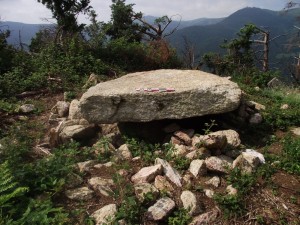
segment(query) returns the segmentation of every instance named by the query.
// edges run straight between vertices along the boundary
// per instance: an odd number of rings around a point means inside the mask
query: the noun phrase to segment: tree
[[[294,79],[296,83],[300,84],[300,54],[299,52],[299,56],[294,56],[294,58],[296,61],[296,63],[293,63],[291,66],[292,68],[290,72],[291,75]],[[297,35],[296,39],[295,37],[289,42],[292,42],[288,45],[291,47],[300,47],[299,40],[299,33],[300,27],[296,26],[294,26],[298,31],[296,37]],[[299,2],[291,1],[287,3],[284,9],[286,12],[294,8],[298,8],[300,7],[300,3]],[[299,20],[299,17],[296,18]]]
[[[10,34],[10,31],[6,29],[3,29],[0,25],[0,75],[10,70],[13,64],[13,59],[15,54],[15,50],[12,46],[8,45],[7,40]]]
[[[107,34],[113,39],[126,38],[128,42],[133,42],[135,41],[140,42],[142,39],[143,33],[142,31],[146,28],[144,28],[134,20],[142,17],[142,13],[141,12],[137,13],[134,12],[133,9],[134,4],[125,4],[125,0],[112,0],[113,4],[110,6],[112,11],[110,24],[108,24],[109,28],[108,27]]]
[[[93,10],[91,10],[89,14],[91,24],[85,27],[84,32],[87,34],[88,38],[87,42],[90,47],[91,48],[95,50],[98,49],[103,46],[107,39],[106,35],[106,31],[108,27],[104,22],[101,22],[97,21],[97,15],[95,11]]]
[[[58,29],[57,37],[60,33],[62,38],[63,37],[64,37],[68,34],[72,34],[77,33],[83,30],[84,26],[84,24],[78,24],[77,18],[78,14],[83,13],[88,13],[92,7],[88,5],[90,4],[90,0],[36,0],[39,2],[43,4],[49,9],[50,9],[53,15],[53,19],[54,17],[57,21]]]
[[[169,26],[173,21],[173,19],[171,19],[175,16],[168,17],[170,16],[165,15],[154,20],[154,24],[152,24],[148,23],[145,19],[138,17],[136,17],[137,20],[141,22],[144,28],[143,31],[142,29],[143,34],[147,35],[150,39],[151,40],[160,40],[168,36],[169,36],[175,32],[179,26],[181,21],[181,17],[180,15],[180,20],[176,27],[167,32],[167,29]]]

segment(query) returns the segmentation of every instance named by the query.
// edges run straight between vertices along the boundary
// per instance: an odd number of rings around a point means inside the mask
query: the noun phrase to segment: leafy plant
[[[140,224],[141,220],[142,222],[142,217],[145,211],[144,207],[141,206],[141,205],[135,196],[126,196],[121,203],[120,208],[119,206],[118,211],[116,214],[115,221],[117,221],[123,219],[126,221],[126,224]]]
[[[168,225],[185,225],[190,223],[192,219],[192,218],[189,214],[187,209],[181,208],[180,208],[174,212],[169,218],[168,216]]]
[[[160,145],[158,144],[151,144],[144,141],[140,141],[134,138],[131,138],[125,137],[125,141],[128,145],[133,157],[140,156],[143,161],[145,164],[149,164],[153,163],[155,158],[154,155],[154,151],[160,149]]]
[[[262,112],[264,120],[264,124],[269,126],[274,129],[278,128],[285,129],[290,126],[296,126],[300,125],[300,111],[298,110],[300,106],[300,98],[299,89],[295,88],[281,87],[277,89],[264,89],[258,92],[251,92],[253,95],[253,99],[259,100],[262,104],[267,105],[266,110]],[[282,104],[287,104],[289,108],[285,109],[281,109]]]
[[[282,141],[283,143],[283,152],[280,158],[280,167],[289,173],[294,174],[300,175],[300,140],[299,138],[293,139],[291,137],[287,137]]]
[[[206,123],[203,125],[207,128],[203,129],[205,135],[206,135],[210,133],[212,128],[215,126],[217,126],[217,122],[216,124],[215,120],[211,120],[210,123]]]
[[[230,172],[227,178],[227,181],[228,183],[233,185],[233,187],[237,189],[240,195],[245,195],[252,187],[256,182],[256,177],[254,174],[250,174],[242,172],[239,168],[235,167]]]
[[[238,216],[242,215],[245,211],[245,208],[244,203],[240,196],[238,195],[225,195],[215,194],[214,197],[214,199],[222,209],[225,218],[227,219],[233,216]]]
[[[1,164],[0,165],[0,206],[1,210],[0,212],[2,212],[4,208],[6,208],[13,207],[12,202],[13,204],[13,199],[20,196],[25,194],[29,190],[28,187],[19,187],[18,183],[14,181],[15,179],[12,174],[10,170],[8,162],[7,161]]]
[[[50,199],[45,199],[41,200],[35,199],[31,199],[25,211],[22,215],[22,216],[18,221],[17,219],[17,224],[34,224],[47,225],[51,224],[55,225],[57,224],[59,225],[68,224],[69,219],[68,218],[68,214],[64,212],[62,208],[54,207],[53,204]]]

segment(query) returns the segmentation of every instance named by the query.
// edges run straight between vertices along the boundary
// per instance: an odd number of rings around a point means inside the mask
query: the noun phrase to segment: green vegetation
[[[280,161],[280,166],[281,168],[289,173],[294,174],[300,175],[300,139],[292,139],[291,137],[287,137],[282,141],[283,145],[283,150],[282,155],[278,158]]]
[[[187,210],[183,208],[180,208],[174,212],[173,213],[168,219],[168,225],[185,225],[190,223],[192,219],[192,217],[188,214],[188,210]]]

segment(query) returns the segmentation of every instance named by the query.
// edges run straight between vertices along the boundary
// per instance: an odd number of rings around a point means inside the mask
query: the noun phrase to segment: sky
[[[161,16],[166,15],[171,16],[179,14],[182,18],[182,20],[189,20],[206,17],[207,18],[219,18],[228,16],[238,10],[245,7],[256,7],[274,10],[281,10],[289,0],[127,0],[126,4],[135,4],[134,7],[135,12],[141,11],[144,15]],[[10,21],[37,24],[51,22],[56,22],[51,20],[52,14],[43,4],[37,2],[37,0],[0,0],[0,21]],[[98,21],[108,21],[110,18],[110,10],[111,0],[91,0],[91,4],[98,15]],[[83,16],[79,17],[80,22],[85,22],[86,24],[88,20]]]

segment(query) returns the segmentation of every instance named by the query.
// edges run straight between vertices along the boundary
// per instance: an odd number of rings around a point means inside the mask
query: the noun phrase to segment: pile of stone
[[[117,171],[124,176],[129,178],[135,190],[136,197],[139,201],[143,202],[148,192],[156,199],[156,203],[149,207],[145,215],[146,220],[155,221],[161,221],[166,219],[172,212],[176,208],[183,207],[188,210],[193,219],[192,224],[205,224],[213,222],[217,218],[220,213],[217,208],[210,209],[206,213],[193,187],[193,183],[198,180],[206,180],[202,185],[207,187],[203,191],[206,197],[213,198],[216,189],[220,188],[223,175],[229,173],[231,169],[238,167],[245,173],[251,173],[265,162],[263,155],[256,151],[251,149],[241,150],[241,143],[238,132],[231,130],[224,130],[204,135],[195,135],[192,129],[187,130],[179,130],[174,132],[171,141],[174,145],[173,157],[185,157],[190,160],[190,165],[187,171],[178,172],[171,163],[161,158],[157,157],[154,164],[143,167],[138,170],[133,174],[128,171]],[[110,196],[115,190],[113,179],[104,178],[95,176],[88,179],[88,186],[83,186],[68,190],[66,194],[68,198],[81,201],[93,198],[95,191],[106,197]],[[115,161],[99,164],[95,161],[82,162],[77,165],[80,172],[87,172],[94,170],[113,167],[115,162],[119,160],[125,161],[133,163],[138,160],[143,160],[139,157],[132,158],[131,147],[126,144],[121,145],[117,150],[111,143],[109,150],[115,155]],[[113,219],[119,207],[113,202],[95,211],[91,216],[96,220],[97,224],[107,223],[108,218]],[[227,193],[231,195],[236,195],[238,191],[230,185],[225,188]],[[103,151],[95,143],[98,153]],[[160,197],[164,192],[168,196]],[[178,197],[178,190],[180,194]]]

